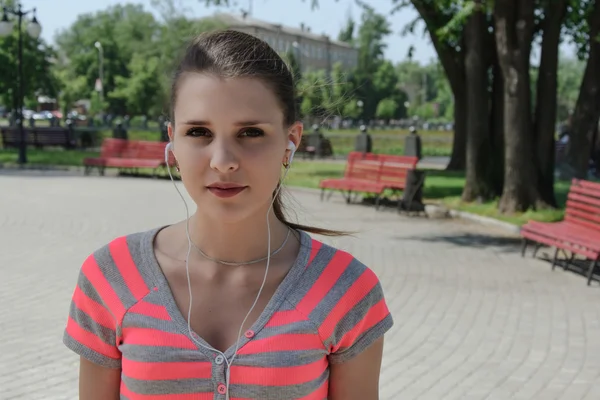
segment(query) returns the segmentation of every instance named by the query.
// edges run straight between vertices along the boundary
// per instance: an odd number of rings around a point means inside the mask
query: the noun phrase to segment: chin
[[[256,219],[257,214],[261,214],[266,224],[266,212],[269,205],[265,207],[256,207],[261,202],[253,196],[248,196],[248,193],[243,193],[233,198],[223,199],[215,196],[208,192],[205,192],[199,202],[196,201],[198,213],[202,214],[206,219],[213,220],[217,223],[233,224],[242,222],[249,219]]]

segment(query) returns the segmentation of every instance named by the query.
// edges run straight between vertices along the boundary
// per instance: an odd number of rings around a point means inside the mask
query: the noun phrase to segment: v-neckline
[[[167,279],[156,257],[154,250],[154,242],[158,233],[168,226],[163,226],[148,232],[142,243],[143,251],[148,266],[153,278],[157,285],[158,294],[162,300],[178,331],[184,335],[204,354],[211,359],[218,354],[222,354],[228,359],[232,358],[237,347],[238,351],[252,339],[242,333],[241,337],[223,352],[213,348],[207,341],[191,329],[188,329],[188,322],[178,307]],[[300,248],[297,256],[292,266],[259,316],[249,329],[256,336],[264,327],[278,309],[304,271],[310,257],[312,242],[311,238],[305,231],[297,230],[300,236]]]

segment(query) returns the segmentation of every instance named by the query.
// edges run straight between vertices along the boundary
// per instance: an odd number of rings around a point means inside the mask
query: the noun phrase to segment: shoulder
[[[361,261],[347,251],[342,250],[317,240],[313,238],[311,255],[307,267],[307,273],[319,280],[321,284],[326,282],[333,289],[344,291],[353,288],[357,288],[368,289],[378,284],[379,280],[375,272]]]
[[[348,359],[357,354],[393,326],[393,320],[386,303],[382,286],[378,277],[374,271],[347,251],[341,250],[313,239],[311,249],[311,255],[295,299],[295,307],[310,319],[317,328],[324,345],[330,353],[330,360],[338,362]]]
[[[300,284],[295,290],[293,302],[298,309],[306,315],[317,318],[317,322],[326,317],[333,318],[334,314],[341,318],[343,313],[355,308],[370,307],[384,299],[383,292],[379,279],[375,272],[361,261],[348,252],[326,244],[313,238],[310,248],[310,253]]]
[[[98,248],[86,257],[81,267],[78,285],[87,287],[98,294],[104,304],[113,310],[116,314],[120,314],[137,302],[149,292],[153,279],[149,266],[152,262],[153,257],[152,248],[152,239],[158,229],[153,229],[148,231],[138,232],[117,237]]]

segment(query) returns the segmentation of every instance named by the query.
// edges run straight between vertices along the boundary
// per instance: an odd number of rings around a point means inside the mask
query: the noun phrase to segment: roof
[[[342,47],[353,48],[353,46],[345,42],[334,40],[323,34],[318,34],[311,32],[306,29],[284,26],[280,24],[272,23],[247,16],[225,13],[214,13],[213,18],[218,19],[226,25],[232,28],[239,27],[255,27],[276,32],[282,32],[291,35],[317,41],[324,41],[329,40],[330,43]]]

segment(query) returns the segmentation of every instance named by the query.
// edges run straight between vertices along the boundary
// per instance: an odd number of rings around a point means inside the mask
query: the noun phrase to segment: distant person
[[[165,157],[174,156],[183,185],[196,207],[185,219],[135,233],[124,234],[95,250],[83,263],[73,296],[63,340],[67,347],[80,355],[79,397],[86,400],[141,399],[302,399],[365,400],[377,398],[383,350],[383,337],[393,324],[379,280],[371,270],[349,254],[313,238],[310,234],[339,235],[337,231],[292,223],[286,219],[280,189],[301,140],[303,128],[295,112],[297,98],[292,74],[280,56],[265,42],[249,34],[229,30],[202,34],[189,43],[172,81],[171,114]],[[158,206],[184,210],[182,202]],[[143,192],[132,203],[146,200],[148,193]]]

